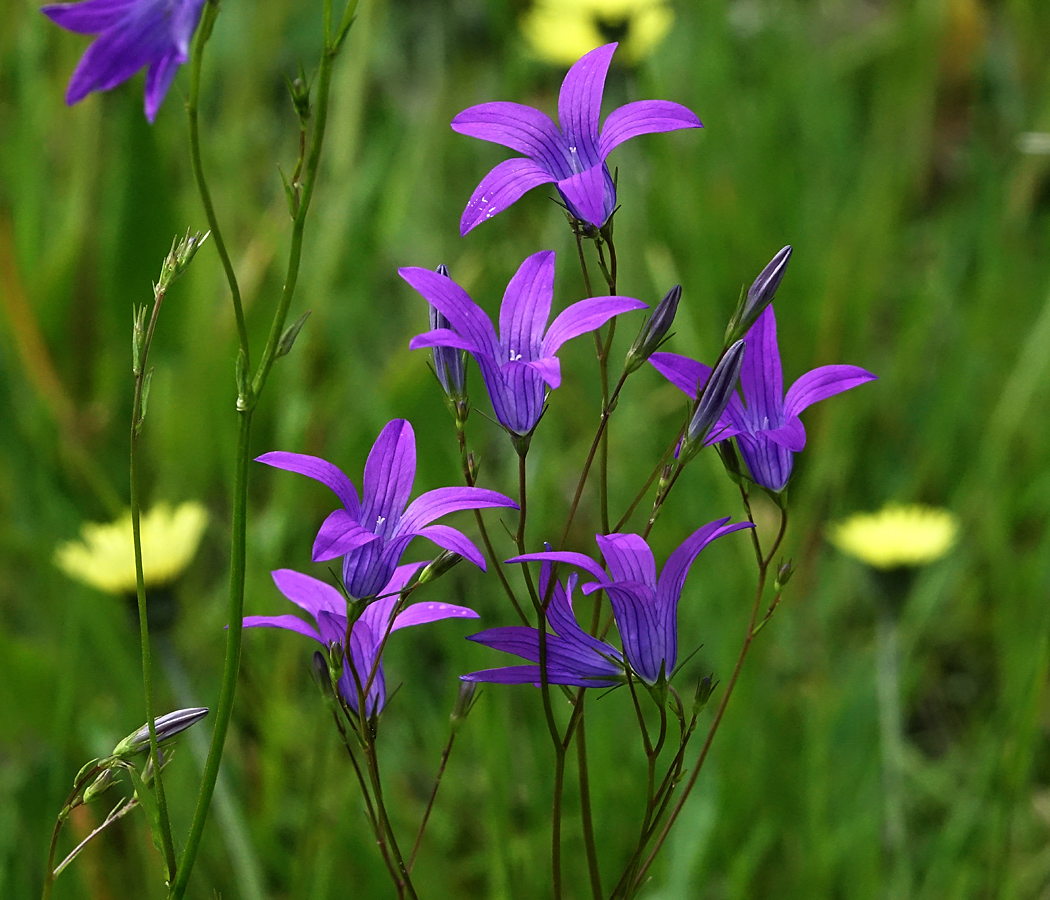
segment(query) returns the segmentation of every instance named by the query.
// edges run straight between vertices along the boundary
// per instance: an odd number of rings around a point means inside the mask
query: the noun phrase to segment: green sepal
[[[311,314],[311,310],[308,310],[294,322],[286,328],[279,341],[274,356],[275,359],[287,355],[291,350],[297,338],[300,331]]]
[[[162,837],[159,809],[156,798],[149,786],[148,787],[139,772],[133,767],[128,767],[128,772],[133,782],[137,799],[145,813],[149,824],[154,844],[159,853],[164,854],[164,845]]]

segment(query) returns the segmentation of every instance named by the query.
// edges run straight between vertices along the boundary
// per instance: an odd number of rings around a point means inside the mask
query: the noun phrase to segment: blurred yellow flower
[[[829,528],[829,539],[839,550],[875,568],[886,569],[923,566],[944,557],[956,542],[959,527],[957,517],[948,510],[918,505],[891,505],[875,513],[855,515]]]
[[[136,592],[136,574],[131,516],[130,511],[114,523],[85,523],[81,529],[82,540],[59,545],[55,554],[55,564],[70,577],[106,592],[117,594],[127,594]],[[169,584],[183,571],[195,554],[207,522],[207,511],[198,502],[186,502],[174,509],[168,504],[159,504],[140,518],[144,579],[147,588]]]
[[[533,50],[541,59],[559,65],[571,65],[586,53],[602,45],[615,41],[620,43],[620,51],[630,63],[635,63],[653,51],[670,29],[675,16],[664,0],[536,0],[535,4],[523,18],[521,27]]]

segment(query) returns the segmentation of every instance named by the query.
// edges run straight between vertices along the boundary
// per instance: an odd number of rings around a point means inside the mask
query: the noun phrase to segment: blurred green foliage
[[[947,505],[961,516],[965,534],[954,556],[919,576],[900,621],[910,897],[1042,898],[1050,892],[1050,710],[1046,694],[1050,616],[1050,158],[1019,136],[1050,129],[1050,5],[1037,0],[678,0],[676,26],[655,55],[636,69],[612,71],[604,109],[649,96],[684,102],[704,119],[705,130],[642,138],[618,149],[620,290],[653,304],[677,280],[685,291],[672,349],[711,361],[739,292],[783,243],[796,248],[777,306],[786,379],[832,361],[864,365],[881,380],[807,412],[808,445],[797,466],[788,550],[799,568],[775,621],[761,634],[700,782],[644,896],[652,898],[870,898],[890,896],[883,823],[872,589],[860,566],[835,555],[823,540],[828,519],[894,499]],[[67,110],[64,85],[85,45],[18,0],[6,5],[0,52],[0,898],[36,897],[52,822],[77,770],[143,721],[136,627],[128,605],[70,582],[52,566],[53,549],[87,521],[111,519],[126,498],[131,306],[144,301],[174,234],[205,226],[189,173],[182,71],[152,129],[142,117],[141,79]],[[426,309],[395,268],[442,263],[490,311],[523,256],[547,247],[559,252],[557,304],[580,298],[582,286],[565,220],[540,189],[461,239],[458,215],[478,179],[508,152],[452,133],[448,121],[467,104],[508,98],[553,111],[562,73],[529,59],[518,31],[519,0],[365,0],[336,73],[329,137],[293,315],[314,310],[291,356],[280,361],[256,417],[252,448],[317,452],[359,477],[367,450],[388,418],[412,420],[421,452],[417,492],[459,480],[454,433],[423,354],[407,352],[408,337],[426,328]],[[285,633],[248,633],[225,773],[189,895],[249,899],[390,896],[351,774],[309,675],[309,646]],[[150,500],[202,499],[213,516],[201,553],[178,587],[179,619],[159,640],[159,708],[215,703],[222,663],[230,468],[235,438],[233,321],[219,263],[207,247],[166,302],[153,351],[156,374],[143,440]],[[226,1],[205,61],[204,160],[243,287],[254,347],[261,346],[282,276],[288,226],[278,166],[292,170],[298,133],[283,80],[317,55],[319,3]],[[416,872],[426,898],[539,898],[548,890],[550,752],[535,690],[487,688],[458,741]],[[469,622],[398,634],[388,652],[388,679],[404,683],[382,722],[386,780],[402,832],[413,833],[436,769],[460,672],[496,664],[488,651],[463,641]],[[580,339],[563,353],[565,380],[533,445],[532,545],[556,534],[600,408],[591,346]],[[309,570],[311,536],[333,503],[323,487],[260,467],[252,473],[247,613],[288,612],[267,573],[281,565]],[[688,585],[681,612],[683,655],[702,644],[681,677],[728,676],[743,633],[754,577],[746,541],[729,539],[705,551]],[[624,691],[590,704],[588,733],[600,858],[610,885],[637,834],[644,757],[629,739],[631,713]],[[682,420],[683,397],[646,367],[629,383],[612,424],[612,509],[622,511]],[[134,815],[96,843],[56,885],[58,898],[163,897],[161,862]],[[689,469],[653,533],[658,560],[702,521],[742,511],[713,454]],[[431,595],[476,606],[489,626],[512,621],[495,581],[461,565]],[[468,431],[482,461],[482,485],[512,491],[510,445],[484,417],[481,396]],[[191,815],[206,724],[177,754],[166,783],[178,835]],[[581,834],[568,819],[569,897],[585,896]],[[572,546],[591,552],[597,500],[590,492]],[[105,814],[104,798],[70,826],[81,837]]]

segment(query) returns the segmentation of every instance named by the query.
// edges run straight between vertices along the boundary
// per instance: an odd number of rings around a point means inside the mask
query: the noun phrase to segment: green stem
[[[576,730],[576,740],[580,798],[581,802],[581,820],[592,896],[593,900],[602,900],[603,894],[594,833],[589,780],[589,773],[586,743],[585,719],[583,711],[584,693],[581,689],[577,703],[581,711]]]
[[[409,873],[411,873],[431,812],[433,808],[455,739],[454,730],[450,735],[442,754],[441,761],[429,799],[420,824],[407,867]]]
[[[411,879],[410,872],[404,861],[385,807],[383,796],[377,756],[375,749],[374,735],[370,735],[365,742],[365,756],[380,824],[386,835],[389,846],[394,858],[399,876],[399,897],[406,891],[412,900],[419,900]],[[367,721],[363,721],[365,733],[369,733]]]
[[[238,676],[242,639],[243,604],[246,562],[246,511],[250,435],[252,412],[240,411],[236,453],[231,546],[231,567],[225,664],[212,737],[196,807],[175,881],[170,892],[170,900],[179,900],[184,896],[199,847],[219,771],[225,740],[232,714]]]
[[[220,228],[203,169],[200,148],[199,123],[199,109],[201,82],[201,73],[204,48],[211,35],[219,10],[219,0],[208,0],[198,30],[194,44],[190,64],[190,87],[187,108],[188,113],[191,166],[212,237],[221,261],[230,290],[238,334],[239,347],[245,356],[245,365],[249,362],[249,344],[246,324],[237,277]]]

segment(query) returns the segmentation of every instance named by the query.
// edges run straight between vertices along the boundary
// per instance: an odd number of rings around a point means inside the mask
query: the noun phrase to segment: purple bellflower
[[[95,91],[107,91],[130,78],[142,68],[148,67],[145,89],[145,116],[152,123],[180,65],[188,60],[190,42],[200,19],[205,0],[83,0],[83,2],[54,4],[42,7],[41,11],[61,27],[73,32],[98,35],[82,57],[71,77],[66,94],[66,104],[73,105]]]
[[[465,234],[482,222],[507,208],[532,187],[554,182],[571,215],[600,229],[613,213],[616,205],[615,186],[606,161],[612,150],[631,138],[645,134],[703,127],[698,117],[682,105],[668,101],[650,100],[632,102],[613,111],[599,128],[600,110],[608,68],[617,45],[613,42],[587,53],[570,68],[561,86],[558,104],[559,127],[543,112],[521,104],[501,101],[485,103],[466,109],[455,117],[450,126],[459,133],[506,146],[526,155],[500,163],[485,176],[469,200],[461,220],[461,234]]]
[[[807,435],[798,414],[814,403],[872,380],[878,377],[860,367],[849,365],[832,365],[819,367],[803,375],[784,393],[773,306],[769,304],[748,332],[740,381],[743,400],[734,394],[709,440],[725,440],[735,436],[753,481],[774,492],[782,492],[792,474],[793,454],[804,449]],[[711,374],[708,367],[686,357],[671,353],[656,353],[649,359],[656,369],[676,386],[693,397]]]
[[[334,465],[315,456],[279,451],[263,454],[256,461],[311,477],[330,488],[344,505],[325,518],[313,545],[313,561],[323,561],[343,556],[343,577],[348,594],[359,600],[375,596],[388,583],[409,542],[416,536],[425,537],[441,547],[457,553],[485,570],[484,557],[468,538],[450,526],[428,524],[440,517],[457,510],[518,506],[513,500],[497,492],[473,487],[446,487],[427,492],[408,504],[415,476],[416,460],[414,433],[408,421],[399,418],[385,425],[369,454],[364,471],[362,500],[348,477]]]
[[[488,316],[456,282],[428,269],[413,267],[399,269],[400,275],[452,324],[450,329],[436,329],[412,338],[410,349],[444,346],[466,350],[474,356],[481,372],[498,421],[513,435],[528,436],[540,421],[547,387],[557,388],[561,382],[560,365],[555,353],[567,340],[596,329],[616,315],[646,306],[638,299],[616,296],[593,297],[573,304],[557,316],[548,330],[547,325],[552,306],[555,256],[554,251],[542,251],[526,258],[508,285],[500,308],[499,337]]]
[[[595,562],[585,555],[572,552],[546,552],[522,555],[507,562],[517,562],[530,560],[557,561],[583,568],[598,580],[582,587],[585,594],[604,589],[611,601],[625,656],[633,673],[650,686],[670,677],[677,660],[677,608],[689,568],[702,550],[715,539],[738,530],[754,527],[749,523],[730,524],[727,516],[703,526],[686,539],[669,557],[658,579],[653,554],[645,540],[637,534],[596,535],[596,540],[608,567],[608,574]]]
[[[623,656],[615,647],[588,634],[577,622],[572,606],[572,596],[578,577],[575,573],[569,576],[566,586],[555,583],[546,615],[552,630],[546,637],[546,662],[548,683],[584,687],[613,687],[625,682]],[[472,641],[525,658],[535,664],[513,666],[484,670],[461,676],[463,681],[511,684],[528,683],[539,685],[541,681],[539,662],[539,637],[536,628],[521,626],[509,626],[490,629],[468,637]],[[541,568],[540,591],[544,597],[549,587],[551,562],[545,559]],[[592,561],[580,554],[567,554],[584,560],[593,567]],[[533,559],[529,556],[518,559]]]
[[[297,615],[248,616],[243,619],[244,628],[269,627],[290,630],[316,640],[326,648],[338,645],[343,653],[342,674],[338,683],[339,692],[354,711],[358,711],[358,682],[362,690],[379,657],[386,632],[448,618],[479,618],[472,609],[442,603],[422,602],[409,605],[391,620],[401,592],[413,576],[426,563],[420,562],[397,567],[378,600],[368,605],[353,625],[350,637],[350,653],[346,653],[345,643],[348,623],[345,598],[335,587],[294,570],[282,569],[271,572],[274,582],[283,595],[314,618],[316,628]],[[383,668],[380,661],[368,693],[366,706],[369,717],[382,711],[387,698]]]

